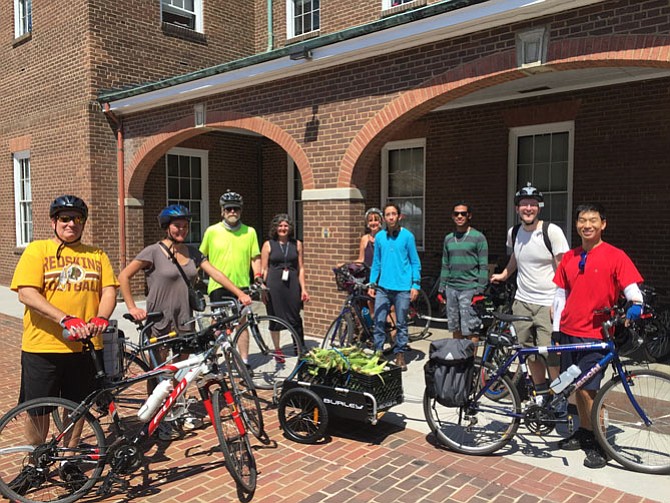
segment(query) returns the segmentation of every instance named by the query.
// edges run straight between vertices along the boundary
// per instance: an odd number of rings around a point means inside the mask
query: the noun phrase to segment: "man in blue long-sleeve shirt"
[[[376,285],[376,290],[372,287],[368,293],[375,298],[374,331],[375,350],[382,350],[385,339],[385,325],[392,304],[395,308],[397,333],[393,352],[396,357],[395,362],[403,371],[407,369],[404,354],[408,342],[407,319],[410,302],[415,300],[419,292],[421,266],[413,233],[399,225],[400,211],[396,204],[387,204],[384,209],[385,230],[378,233],[375,239],[374,254],[370,277],[370,282]]]

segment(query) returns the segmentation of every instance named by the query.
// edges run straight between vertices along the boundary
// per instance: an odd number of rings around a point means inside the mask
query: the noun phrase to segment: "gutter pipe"
[[[118,210],[119,232],[119,258],[120,270],[124,269],[126,265],[126,227],[125,204],[125,177],[124,154],[124,146],[123,123],[111,110],[109,103],[104,103],[104,114],[116,125],[117,147],[117,173],[118,195]]]
[[[272,0],[267,0],[267,21],[268,39],[268,43],[266,51],[272,51],[274,47],[273,21]]]

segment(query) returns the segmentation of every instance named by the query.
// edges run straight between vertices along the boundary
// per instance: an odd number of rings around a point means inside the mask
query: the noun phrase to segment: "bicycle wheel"
[[[248,492],[253,492],[256,486],[257,472],[256,464],[249,440],[249,436],[244,429],[243,423],[239,425],[233,416],[234,412],[226,403],[223,389],[214,389],[211,394],[213,413],[215,418],[214,426],[228,471],[239,486]]]
[[[499,368],[505,364],[512,352],[509,348],[503,348],[486,345],[484,352],[483,357],[475,357],[475,363],[479,369],[480,385],[483,387]],[[523,374],[517,362],[514,362],[507,370],[506,375],[510,380],[519,393],[520,402],[528,399],[528,391],[523,380]],[[501,400],[507,396],[508,390],[500,381],[492,385],[486,392],[487,397],[495,401]],[[481,366],[482,358],[489,366]]]
[[[87,494],[99,478],[104,466],[106,448],[103,432],[97,420],[89,413],[74,424],[68,418],[80,406],[73,402],[58,398],[43,398],[25,402],[11,410],[0,419],[0,493],[8,499],[25,503],[36,502],[66,503],[75,501]],[[57,422],[53,421],[56,416],[61,419]],[[63,459],[68,463],[62,464]]]
[[[643,346],[645,352],[648,360],[652,362],[666,362],[670,357],[670,308],[658,312],[654,318],[644,327],[644,336],[645,342]]]
[[[238,406],[243,419],[248,430],[258,439],[264,441],[267,437],[264,428],[264,422],[260,402],[252,379],[236,349],[232,348],[228,351],[225,351],[225,356],[227,367],[231,371],[232,377],[229,381],[235,402]]]
[[[333,321],[328,329],[326,334],[322,341],[321,348],[341,347],[353,345],[355,341],[355,324],[350,312],[345,312],[339,316]]]
[[[309,389],[297,387],[284,392],[278,404],[278,415],[280,424],[287,438],[296,442],[304,444],[312,444],[324,437],[328,424],[328,411],[323,401],[316,393]]]
[[[415,301],[410,303],[410,305],[407,316],[408,336],[410,342],[420,340],[429,336],[430,320],[432,313],[430,302],[428,296],[425,291],[421,288]]]
[[[652,422],[650,426],[645,425],[627,395],[622,381],[618,377],[608,382],[596,395],[592,410],[592,422],[596,439],[610,457],[626,468],[637,472],[656,474],[670,474],[670,417],[667,413],[670,409],[670,376],[654,370],[634,370],[629,373],[628,381],[630,390],[638,405]]]
[[[431,430],[435,435],[439,443],[459,453],[477,455],[486,455],[496,452],[507,444],[514,436],[520,424],[520,401],[516,390],[508,377],[502,375],[499,386],[507,387],[507,396],[497,401],[491,400],[485,393],[475,402],[471,402],[463,407],[446,407],[424,393],[423,404],[424,414]],[[480,390],[479,370],[476,365],[474,380]]]
[[[272,316],[256,316],[249,318],[236,332],[232,343],[242,356],[248,347],[248,362],[253,383],[257,389],[274,389],[275,383],[279,386],[290,376],[298,364],[302,351],[302,346],[295,330],[282,319]],[[244,339],[248,340],[248,346],[244,344]]]

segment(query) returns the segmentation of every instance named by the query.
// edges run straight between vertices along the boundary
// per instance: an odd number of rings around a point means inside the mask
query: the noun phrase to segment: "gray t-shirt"
[[[134,259],[150,263],[148,267],[144,269],[148,287],[148,295],[146,300],[147,312],[161,311],[164,317],[153,328],[154,334],[161,335],[173,330],[186,331],[193,331],[193,325],[183,326],[185,322],[192,318],[192,312],[189,306],[187,285],[177,267],[158,242],[142,250]],[[189,281],[193,281],[197,273],[197,269],[205,258],[199,250],[188,247],[190,259],[185,265],[180,264]]]
[[[513,249],[518,269],[516,300],[538,305],[547,306],[552,306],[556,286],[553,282],[555,273],[554,256],[566,253],[570,249],[567,240],[561,228],[553,223],[548,225],[548,234],[552,247],[553,255],[546,247],[542,232],[542,224],[538,223],[536,230],[529,232],[520,227],[515,243],[512,243],[512,228],[508,229],[507,242],[508,249]]]

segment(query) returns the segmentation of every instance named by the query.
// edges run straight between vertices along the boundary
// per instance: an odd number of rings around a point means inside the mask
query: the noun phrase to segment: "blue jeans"
[[[403,353],[408,343],[407,316],[410,303],[410,291],[401,291],[389,290],[378,288],[376,292],[375,302],[374,325],[374,334],[373,334],[375,350],[382,351],[386,336],[386,323],[390,310],[392,304],[395,308],[396,325],[397,329],[396,338],[396,343],[393,349],[393,354]]]

